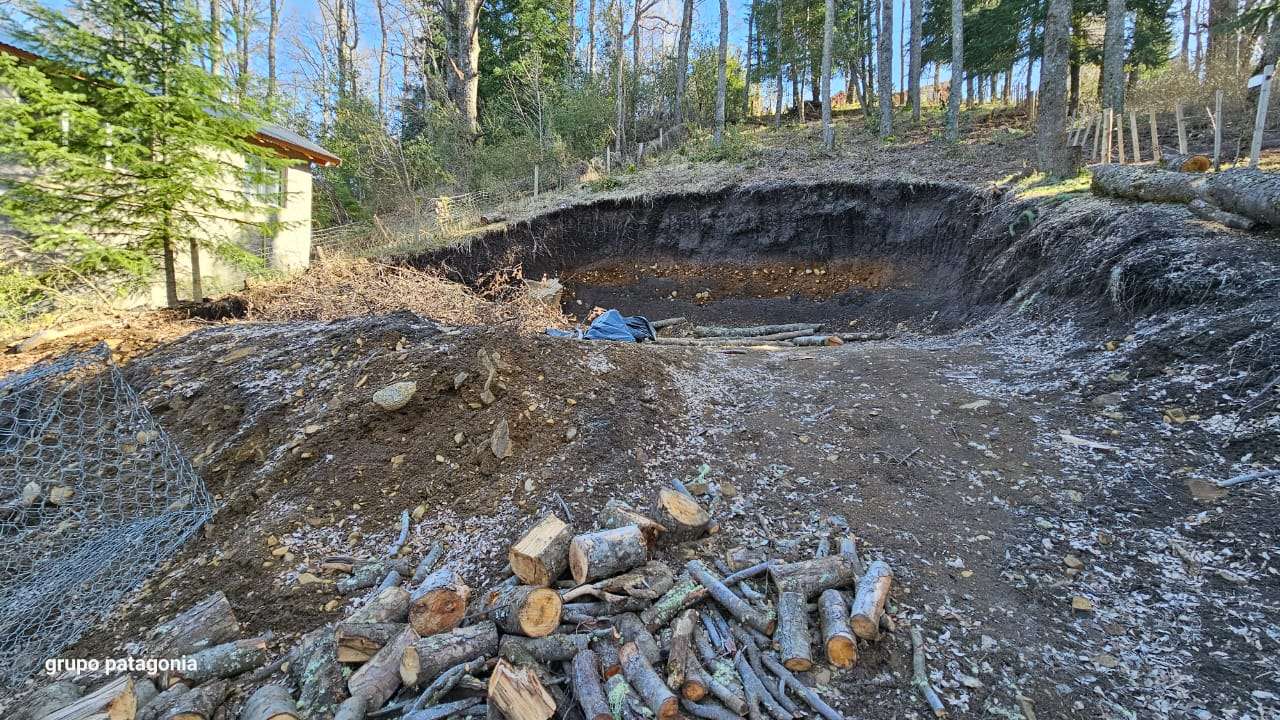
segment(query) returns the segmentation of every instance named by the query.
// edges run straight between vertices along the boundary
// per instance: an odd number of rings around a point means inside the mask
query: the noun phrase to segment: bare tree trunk
[[[388,47],[388,40],[385,12],[385,0],[374,0],[378,20],[380,39],[377,66],[377,79],[376,92],[378,113],[380,117],[386,118],[385,106],[386,66]]]
[[[237,103],[243,103],[247,95],[249,82],[249,49],[252,24],[247,0],[232,0],[232,26],[236,35],[236,75],[235,82]]]
[[[742,117],[744,121],[750,117],[751,105],[751,88],[752,56],[755,26],[756,0],[751,0],[748,15],[748,30],[746,47],[744,51],[745,59],[745,87]]]
[[[881,0],[881,16],[879,40],[878,75],[880,114],[879,136],[885,138],[893,134],[893,103],[892,70],[893,10],[894,0]]]
[[[270,0],[269,7],[269,21],[267,41],[267,59],[268,71],[267,99],[270,103],[275,99],[277,91],[277,40],[280,24],[280,13],[283,0]]]
[[[713,144],[718,147],[723,144],[725,130],[726,112],[727,70],[727,61],[729,26],[729,19],[728,0],[720,0],[720,27],[717,72],[716,107],[716,113],[713,137]]]
[[[1125,0],[1107,0],[1107,11],[1104,37],[1101,98],[1102,108],[1113,108],[1119,117],[1123,117],[1124,93],[1125,29]]]
[[[459,23],[458,52],[459,56],[457,61],[460,83],[458,99],[458,106],[463,125],[472,138],[478,137],[480,133],[478,114],[479,63],[480,47],[478,32],[478,20],[482,5],[481,0],[458,0]]]
[[[912,109],[912,118],[914,123],[919,123],[921,118],[921,47],[923,0],[910,0],[911,27],[909,69],[910,100]]]
[[[634,0],[633,15],[633,21],[631,30],[632,46],[632,64],[630,82],[629,104],[632,134],[632,138],[638,142],[639,92],[641,65],[641,22],[644,10],[644,0]]]
[[[1066,142],[1067,67],[1070,42],[1071,0],[1048,0],[1044,34],[1044,46],[1040,82],[1037,128],[1037,144],[1039,169],[1050,176],[1063,177],[1074,175],[1077,169]]]
[[[615,139],[616,147],[620,160],[624,156],[626,135],[625,116],[625,110],[626,106],[624,94],[624,47],[625,34],[624,21],[625,9],[621,0],[614,0],[612,9],[616,11],[616,18],[617,22],[614,46],[615,55],[614,62],[614,70],[616,118]]]
[[[1192,4],[1193,0],[1185,0],[1182,10],[1182,41],[1180,53],[1180,60],[1184,68],[1190,69],[1190,41],[1192,22]]]
[[[334,7],[334,35],[336,51],[336,75],[338,96],[339,100],[347,97],[351,70],[351,62],[348,41],[348,37],[351,31],[348,25],[348,16],[346,0],[336,0]]]
[[[676,98],[675,106],[677,122],[683,122],[686,116],[685,104],[687,84],[689,49],[691,38],[691,31],[694,9],[693,0],[684,0],[678,40],[676,75]]]
[[[832,125],[832,109],[831,88],[832,58],[834,34],[835,6],[835,0],[826,0],[825,5],[822,54],[821,65],[821,85],[823,138],[824,146],[829,150],[834,149],[834,129]]]
[[[1236,30],[1231,25],[1238,15],[1238,0],[1208,0],[1208,30],[1207,53],[1208,71],[1212,73],[1227,66],[1233,59],[1233,51],[1236,46],[1235,39]]]
[[[568,21],[569,25],[567,55],[569,67],[572,70],[574,66],[577,54],[578,32],[576,17],[577,7],[577,0],[569,0],[569,14]],[[566,79],[571,78],[573,72],[567,72],[565,75]]]
[[[782,49],[783,33],[783,0],[775,0],[776,14],[776,42],[777,64],[775,111],[774,123],[775,127],[781,128],[782,118],[784,84],[783,73]]]
[[[221,0],[210,0],[210,28],[212,39],[210,50],[210,73],[216,76],[221,76],[223,72],[222,64],[223,60],[223,38]]]
[[[589,0],[587,21],[587,33],[588,41],[586,71],[588,77],[593,77],[595,73],[596,55],[595,30],[596,20],[595,16],[596,12],[596,0]]]
[[[952,51],[950,85],[947,109],[947,139],[954,141],[959,140],[959,114],[964,95],[963,89],[964,81],[963,57],[964,39],[964,0],[951,0],[951,35]]]

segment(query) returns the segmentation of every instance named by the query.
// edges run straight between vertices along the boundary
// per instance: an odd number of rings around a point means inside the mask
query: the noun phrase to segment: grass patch
[[[1076,176],[1069,178],[1054,178],[1048,177],[1042,173],[1035,173],[1023,179],[1015,184],[1015,191],[1020,198],[1027,199],[1047,198],[1088,192],[1091,180],[1091,174],[1087,171],[1083,171]]]

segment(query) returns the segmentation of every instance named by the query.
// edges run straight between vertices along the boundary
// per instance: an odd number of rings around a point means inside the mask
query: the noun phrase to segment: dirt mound
[[[627,496],[626,477],[645,452],[628,438],[647,437],[677,413],[669,376],[641,349],[613,343],[583,344],[511,333],[498,326],[449,330],[407,312],[333,322],[237,323],[200,330],[133,362],[125,376],[203,475],[222,507],[210,526],[123,609],[121,617],[68,651],[69,656],[104,657],[162,617],[192,605],[214,589],[224,589],[250,634],[272,629],[278,634],[307,630],[339,616],[341,601],[330,583],[312,581],[327,554],[378,557],[393,540],[402,510],[411,510],[415,522],[410,544],[417,556],[436,539],[445,542],[448,560],[476,584],[493,575],[505,561],[505,549],[532,513],[559,507],[556,498],[592,497],[595,477],[615,477],[608,496]],[[404,380],[417,383],[416,392],[404,408],[388,412],[371,399],[376,390]],[[497,458],[491,439],[505,422],[512,447],[509,457]],[[484,391],[490,364],[497,369],[487,396]]]

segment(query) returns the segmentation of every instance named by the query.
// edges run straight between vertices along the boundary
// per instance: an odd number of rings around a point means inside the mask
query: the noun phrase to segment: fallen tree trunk
[[[1277,174],[1242,168],[1213,173],[1188,173],[1146,166],[1100,165],[1094,168],[1091,188],[1095,194],[1145,201],[1188,204],[1197,216],[1241,229],[1251,229],[1249,222],[1280,228],[1280,178]]]
[[[1222,210],[1215,207],[1201,198],[1197,198],[1188,205],[1189,210],[1196,216],[1208,221],[1215,222],[1231,228],[1243,230],[1252,230],[1259,224],[1248,218]]]
[[[1104,164],[1092,167],[1091,189],[1095,194],[1150,202],[1189,203],[1198,196],[1199,187],[1204,181],[1205,175],[1180,172],[1149,166],[1138,166],[1114,164]]]
[[[843,345],[844,341],[837,335],[809,335],[807,336],[797,337],[789,341],[793,346],[800,347],[809,347],[836,346]]]
[[[223,591],[217,591],[169,621],[156,626],[147,635],[147,652],[151,657],[176,658],[236,639],[240,636],[240,625]]]
[[[470,588],[455,570],[444,568],[427,576],[411,595],[408,614],[410,626],[422,637],[452,630],[462,621],[471,592]]]
[[[1243,168],[1207,174],[1203,188],[1203,196],[1209,202],[1224,211],[1245,217],[1273,227],[1280,227],[1280,177],[1277,173]]]
[[[744,327],[706,326],[693,326],[692,333],[694,337],[733,337],[740,338],[761,336],[802,331],[813,333],[823,326],[819,323],[793,323],[789,324],[780,324]]]
[[[419,639],[405,648],[400,663],[400,676],[404,685],[414,687],[433,681],[443,672],[453,666],[480,658],[496,655],[498,648],[498,627],[491,621],[484,621],[473,625],[458,628],[450,632]]]
[[[419,637],[411,627],[404,627],[399,634],[390,640],[367,662],[358,669],[348,680],[348,688],[351,696],[367,698],[369,708],[375,710],[382,707],[395,693],[401,684],[400,670],[404,653]]]
[[[509,561],[513,572],[525,585],[538,586],[549,586],[564,572],[568,564],[568,549],[573,537],[572,529],[553,514],[548,514],[509,549]]]

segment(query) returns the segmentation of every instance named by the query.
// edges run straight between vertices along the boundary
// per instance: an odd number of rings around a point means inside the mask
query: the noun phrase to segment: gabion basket
[[[167,559],[212,516],[213,503],[198,474],[128,386],[104,345],[91,351],[70,354],[0,380],[0,686],[13,687],[31,675],[46,659],[57,655],[108,614],[158,565]]]

